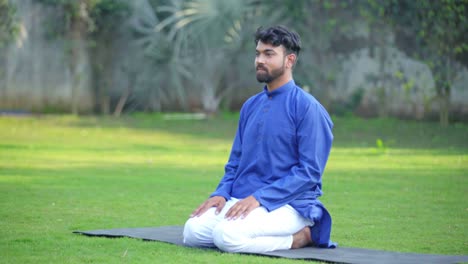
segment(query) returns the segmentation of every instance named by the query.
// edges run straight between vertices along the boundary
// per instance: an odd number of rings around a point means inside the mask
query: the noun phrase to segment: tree
[[[69,59],[69,66],[72,78],[72,103],[71,110],[73,114],[79,114],[78,103],[81,83],[83,76],[84,61],[91,60],[92,69],[94,80],[95,99],[100,106],[101,113],[108,114],[110,110],[109,88],[111,85],[111,73],[105,71],[112,62],[112,38],[115,37],[115,33],[122,24],[114,21],[122,21],[124,16],[128,15],[129,7],[126,0],[38,0],[45,4],[54,6],[63,12],[61,28],[56,29],[59,36],[63,31],[63,37],[68,41],[69,47],[68,51]],[[90,48],[93,53],[92,59],[89,56]]]
[[[103,114],[109,114],[111,106],[111,98],[110,93],[113,86],[113,65],[116,59],[114,47],[119,34],[125,27],[123,22],[129,15],[131,9],[127,1],[121,0],[96,0],[88,7],[90,18],[93,24],[93,29],[88,33],[92,58],[91,62],[93,69],[94,90],[99,112]],[[119,115],[123,108],[123,106],[134,88],[134,83],[132,80],[123,93],[115,110],[115,115]],[[129,75],[129,79],[134,80],[134,75],[130,67],[126,67],[124,73]]]
[[[146,46],[155,46],[156,42],[165,47],[162,55],[160,49],[153,49],[151,55],[159,58],[165,55],[167,61],[173,69],[170,74],[175,91],[183,97],[182,102],[194,98],[201,103],[202,110],[208,113],[213,113],[217,112],[223,99],[227,98],[235,88],[241,86],[246,76],[245,72],[253,71],[253,67],[246,67],[245,54],[253,54],[253,45],[252,35],[254,31],[260,24],[260,17],[265,23],[269,22],[259,4],[252,0],[227,1],[207,0],[174,0],[158,7],[155,12],[162,19],[158,21],[153,30],[144,35],[144,39],[150,40],[147,36],[153,36],[152,41],[146,42]],[[253,66],[253,55],[252,55],[247,63]],[[250,45],[247,52],[246,45]]]
[[[0,66],[5,64],[4,50],[7,46],[7,45],[14,41],[19,32],[19,26],[14,17],[16,12],[15,6],[11,4],[10,0],[0,0]],[[5,67],[0,67],[0,79],[3,79],[5,74]],[[0,86],[0,98],[3,92],[4,88]]]
[[[346,56],[359,49],[365,47],[363,38],[353,33],[357,31],[356,29],[363,21],[359,14],[359,10],[360,2],[348,1],[326,1],[322,0],[302,1],[292,1],[272,0],[261,2],[266,6],[268,15],[275,17],[274,21],[289,26],[300,34],[302,39],[303,45],[295,71],[295,79],[305,88],[310,87],[313,94],[319,98],[321,102],[326,108],[330,108],[333,100],[333,92],[336,85],[336,77],[341,69],[342,63]]]
[[[423,61],[429,66],[433,73],[436,88],[437,100],[439,104],[439,115],[441,125],[446,126],[449,121],[451,87],[456,76],[462,65],[467,66],[468,42],[468,0],[442,0],[438,1],[422,0],[407,1],[403,0],[397,0],[387,1],[383,0],[379,2],[383,7],[385,11],[384,17],[394,28],[396,36],[396,45],[410,56]]]
[[[181,62],[178,66],[186,68],[177,72],[183,73],[179,79],[183,82],[187,83],[196,91],[187,91],[192,95],[198,95],[204,111],[210,113],[217,112],[221,101],[236,85],[235,80],[229,81],[237,55],[243,47],[244,35],[242,31],[246,24],[247,14],[251,12],[254,7],[251,0],[233,1],[201,0],[191,0],[189,1],[173,1],[171,5],[161,6],[157,11],[166,13],[166,18],[157,25],[156,29],[165,33],[165,37],[169,43],[173,43],[173,55],[175,60]]]
[[[79,113],[79,96],[81,83],[83,76],[84,61],[87,56],[86,47],[87,49],[86,38],[88,32],[92,31],[94,26],[93,22],[89,16],[89,5],[91,0],[38,0],[45,4],[54,6],[63,12],[62,21],[60,25],[63,28],[57,30],[64,33],[64,37],[68,40],[69,47],[68,52],[69,57],[68,64],[72,79],[71,92],[71,111],[74,115]]]
[[[153,6],[163,6],[169,4],[168,2],[152,0],[151,4],[148,0],[139,0],[135,2],[134,12],[131,24],[135,37],[134,45],[141,51],[137,56],[141,63],[150,67],[138,68],[138,72],[139,78],[146,95],[144,110],[161,111],[164,103],[176,101],[182,109],[187,110],[187,98],[184,87],[181,79],[188,74],[184,60],[179,60],[174,55],[174,47],[157,27],[160,22],[159,16]]]
[[[16,12],[15,6],[11,4],[10,0],[0,0],[0,49],[3,49],[7,45],[14,40],[19,31],[18,25],[15,21],[14,17]]]

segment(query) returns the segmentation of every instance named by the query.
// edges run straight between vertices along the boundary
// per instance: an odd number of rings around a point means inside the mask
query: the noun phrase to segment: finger
[[[212,207],[213,206],[205,206],[199,210],[196,216],[200,216],[205,213],[208,209]]]
[[[234,205],[233,207],[231,207],[225,215],[225,218],[229,220],[232,216],[235,210],[236,210]]]
[[[250,207],[248,208],[244,211],[244,212],[241,217],[243,219],[255,209],[255,207]]]
[[[236,208],[238,205],[238,203],[235,204],[230,208],[229,209],[226,213],[224,217],[226,218],[224,219],[227,219],[231,216],[233,212]]]
[[[238,211],[237,211],[233,217],[233,220],[235,220],[242,217],[242,216],[246,210],[245,207],[240,208]]]
[[[229,213],[226,218],[228,218],[230,220],[234,220],[241,216],[241,215],[245,209],[241,206],[236,206],[232,208],[231,209]]]
[[[193,217],[198,216],[201,209],[201,207],[199,207],[191,213],[190,217]]]
[[[208,202],[205,202],[199,206],[191,215],[191,217],[194,217],[202,215],[206,210],[210,207]]]
[[[221,212],[225,205],[225,203],[219,203],[216,207],[216,209],[215,214],[217,215]]]

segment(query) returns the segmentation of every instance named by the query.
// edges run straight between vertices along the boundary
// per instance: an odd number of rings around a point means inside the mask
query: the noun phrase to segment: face
[[[286,56],[284,48],[281,45],[276,47],[259,41],[256,48],[256,56],[255,60],[256,72],[256,77],[259,82],[269,83],[275,80],[279,77],[283,75],[289,63],[288,55]]]

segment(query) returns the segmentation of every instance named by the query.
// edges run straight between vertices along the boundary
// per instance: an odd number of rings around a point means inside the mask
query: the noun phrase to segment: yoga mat
[[[258,255],[296,259],[304,259],[336,263],[383,264],[404,264],[437,263],[459,263],[468,262],[468,255],[447,255],[425,254],[396,252],[368,249],[356,248],[338,247],[334,249],[326,249],[320,248],[308,247],[304,248],[291,250],[281,250],[264,253]],[[108,229],[85,231],[74,231],[74,233],[90,236],[107,237],[127,237],[153,241],[158,241],[165,242],[181,246],[184,246],[182,239],[183,226],[164,226],[162,227],[128,228]]]

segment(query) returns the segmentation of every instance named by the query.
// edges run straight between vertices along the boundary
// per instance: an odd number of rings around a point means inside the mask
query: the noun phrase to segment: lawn
[[[237,114],[225,114],[209,120],[165,120],[163,115],[135,114],[118,119],[108,117],[40,116],[0,117],[0,258],[2,263],[111,263],[122,262],[145,263],[303,263],[303,261],[224,253],[180,247],[158,242],[145,242],[133,239],[92,238],[71,233],[76,230],[173,225],[182,225],[192,210],[212,192],[223,174],[223,167],[228,155],[238,118]],[[331,213],[334,221],[332,238],[342,246],[380,249],[407,252],[468,255],[468,124],[455,124],[443,129],[436,123],[379,119],[366,120],[353,117],[343,118],[335,117],[335,141],[323,180],[324,192],[322,199]]]

